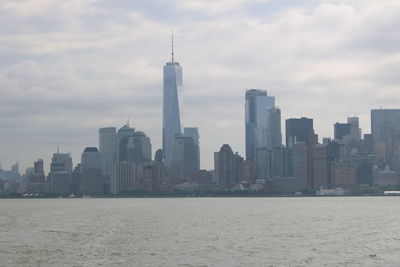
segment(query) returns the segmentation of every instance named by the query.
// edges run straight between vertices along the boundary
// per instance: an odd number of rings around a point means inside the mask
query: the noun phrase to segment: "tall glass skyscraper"
[[[245,118],[246,138],[246,160],[250,161],[255,162],[256,158],[257,150],[261,148],[266,148],[268,145],[268,131],[271,129],[268,129],[268,110],[275,106],[275,97],[267,95],[267,90],[251,89],[246,91]]]
[[[269,163],[269,152],[272,149],[271,144],[272,127],[279,128],[271,125],[270,119],[270,111],[276,111],[272,109],[275,105],[275,96],[267,96],[267,90],[251,89],[246,91],[245,98],[246,98],[245,111],[245,127],[246,155],[246,159],[256,164],[256,170],[258,178],[265,179],[269,177],[268,173],[270,168]],[[276,121],[276,116],[272,116],[274,121]]]
[[[173,38],[172,40],[172,60],[164,66],[163,75],[163,152],[166,165],[171,166],[173,158],[174,152],[173,152],[175,140],[175,136],[182,133],[181,119],[182,109],[182,95],[183,91],[182,84],[182,68],[179,63],[174,61]]]

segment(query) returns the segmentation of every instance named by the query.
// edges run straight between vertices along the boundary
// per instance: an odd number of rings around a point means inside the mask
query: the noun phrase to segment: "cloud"
[[[400,2],[392,0],[373,1],[369,0],[260,1],[238,0],[203,1],[159,0],[152,1],[92,0],[80,1],[29,0],[25,1],[4,1],[0,3],[0,158],[4,166],[9,166],[17,157],[23,167],[29,167],[37,157],[43,157],[48,162],[58,143],[64,151],[71,151],[76,164],[85,146],[97,145],[98,128],[108,126],[122,126],[129,115],[136,128],[142,130],[151,137],[154,149],[161,147],[162,66],[170,59],[170,33],[173,26],[175,31],[176,59],[183,65],[184,93],[184,125],[200,127],[202,160],[202,167],[213,168],[213,152],[218,150],[223,143],[230,143],[234,149],[244,155],[244,89],[249,88],[266,88],[271,95],[275,95],[277,104],[282,110],[282,127],[286,118],[305,116],[314,118],[316,132],[323,136],[332,136],[335,121],[345,121],[347,116],[358,115],[364,132],[369,132],[369,110],[381,106],[395,108],[400,99],[398,93],[400,58],[400,36],[397,30],[400,25]]]

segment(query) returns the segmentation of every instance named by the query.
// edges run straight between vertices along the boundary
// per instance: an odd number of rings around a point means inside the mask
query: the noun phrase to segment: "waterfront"
[[[398,266],[400,262],[400,197],[379,197],[283,198],[167,198],[91,199],[0,199],[0,266],[192,266],[334,266],[340,265],[355,266]]]

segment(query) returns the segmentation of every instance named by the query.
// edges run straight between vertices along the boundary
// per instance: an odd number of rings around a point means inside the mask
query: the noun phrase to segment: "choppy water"
[[[0,200],[0,266],[310,266],[339,266],[400,266],[400,197],[336,197],[332,198],[178,198],[156,199],[66,199]]]

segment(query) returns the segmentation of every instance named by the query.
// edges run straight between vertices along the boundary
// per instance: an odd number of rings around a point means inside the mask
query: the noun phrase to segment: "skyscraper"
[[[150,138],[146,136],[144,132],[140,131],[136,131],[133,135],[133,136],[129,138],[127,146],[128,160],[128,162],[138,163],[151,162],[152,158],[151,157],[151,143]]]
[[[351,128],[351,124],[347,123],[340,123],[338,122],[334,124],[334,139],[337,140],[343,140],[344,137],[350,134]]]
[[[389,140],[391,133],[394,129],[398,129],[400,125],[400,109],[372,109],[371,112],[371,130],[373,141],[376,143],[382,141],[386,142]]]
[[[221,148],[219,152],[214,152],[214,182],[219,185],[230,188],[239,182],[240,182],[241,178],[240,176],[242,172],[241,169],[244,161],[242,157],[238,153],[234,153],[231,148],[228,144],[224,144]]]
[[[172,164],[172,175],[173,183],[177,184],[186,181],[193,176],[195,172],[199,170],[198,167],[198,163],[197,150],[196,146],[192,137],[184,135],[177,135],[175,138],[174,150],[174,154]]]
[[[129,138],[133,136],[135,132],[135,128],[130,128],[128,124],[127,124],[118,130],[117,135],[117,162],[120,162],[127,161],[128,155],[127,150],[127,146]]]
[[[286,145],[289,149],[290,148],[297,142],[305,142],[308,146],[310,143],[310,136],[313,132],[313,119],[303,117],[301,118],[291,118],[286,120]]]
[[[267,95],[267,90],[251,89],[246,91],[245,98],[246,98],[245,109],[245,127],[246,159],[256,164],[257,152],[259,150],[265,150],[268,145],[268,139],[269,133],[268,110],[275,106],[275,97]]]
[[[71,192],[70,183],[72,176],[72,159],[70,153],[61,153],[58,152],[53,154],[52,161],[50,167],[49,179],[50,185],[50,193],[62,195],[63,194],[67,194]]]
[[[103,189],[102,172],[101,155],[96,147],[86,147],[81,157],[81,172],[79,189],[80,193],[85,194],[98,194],[102,193]]]
[[[182,84],[182,68],[179,63],[174,61],[173,36],[172,37],[172,60],[165,65],[163,71],[163,151],[166,165],[171,166],[174,154],[173,149],[174,151],[175,136],[182,133],[181,119],[182,109],[182,95],[183,91]]]
[[[108,127],[104,128],[100,128],[99,131],[99,148],[101,156],[102,166],[104,175],[111,175],[112,173],[113,163],[116,162],[116,153],[117,149],[116,144],[116,128],[114,127]]]
[[[185,127],[184,130],[184,135],[187,136],[191,137],[193,139],[196,151],[196,169],[199,170],[200,168],[200,149],[199,140],[200,136],[199,135],[198,128],[196,127]]]
[[[274,106],[268,110],[268,112],[269,120],[268,118],[270,132],[269,145],[270,149],[281,146],[282,144],[281,120],[281,112],[280,108]]]

